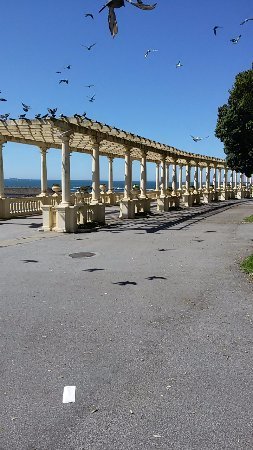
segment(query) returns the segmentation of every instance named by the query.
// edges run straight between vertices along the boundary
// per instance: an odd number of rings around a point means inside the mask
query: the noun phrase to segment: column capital
[[[104,140],[104,137],[98,133],[95,135],[90,136],[90,139],[93,146],[98,145],[99,147],[100,143]]]
[[[39,145],[38,147],[41,153],[47,153],[47,152],[49,149],[49,147],[45,145],[45,146],[43,145]]]

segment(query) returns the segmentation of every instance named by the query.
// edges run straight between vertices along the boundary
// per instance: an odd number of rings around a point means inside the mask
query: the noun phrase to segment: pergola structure
[[[46,196],[47,188],[46,152],[51,148],[61,149],[62,155],[62,195],[61,202],[57,207],[57,217],[55,229],[59,231],[73,231],[76,227],[76,205],[71,205],[70,194],[70,152],[89,153],[92,158],[92,192],[90,205],[93,209],[93,220],[104,221],[104,206],[100,202],[99,155],[108,156],[109,167],[108,192],[112,192],[113,170],[113,158],[125,158],[125,184],[124,197],[121,203],[121,217],[134,217],[134,204],[131,197],[132,169],[132,160],[139,160],[141,165],[139,201],[143,201],[143,210],[148,210],[146,191],[146,162],[156,163],[156,190],[160,190],[158,202],[158,209],[166,211],[171,204],[166,193],[166,169],[168,165],[172,165],[172,194],[177,197],[177,166],[179,166],[179,190],[182,194],[182,167],[186,166],[186,177],[184,197],[184,201],[190,205],[193,198],[190,191],[190,175],[191,167],[195,167],[194,178],[194,186],[197,192],[202,185],[202,169],[206,168],[206,191],[208,201],[210,182],[210,169],[214,170],[214,179],[216,179],[216,169],[218,169],[218,188],[221,188],[221,170],[224,170],[223,183],[226,192],[227,170],[225,160],[208,156],[185,152],[174,147],[157,142],[84,117],[79,116],[62,118],[29,119],[0,121],[0,198],[4,198],[4,179],[2,149],[4,143],[13,142],[38,146],[41,151],[41,178],[42,196]],[[44,229],[52,229],[50,216],[52,207],[44,202],[43,211],[43,221]],[[161,181],[158,173],[161,166]],[[233,177],[235,184],[237,179]]]

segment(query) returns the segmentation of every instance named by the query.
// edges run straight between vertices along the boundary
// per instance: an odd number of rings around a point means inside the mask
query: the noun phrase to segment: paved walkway
[[[66,235],[39,232],[41,217],[33,217],[0,223],[1,285],[0,311],[1,339],[1,397],[0,450],[132,450],[171,449],[176,450],[253,449],[252,354],[253,286],[239,269],[240,259],[253,252],[253,224],[242,224],[243,217],[252,214],[253,200],[234,204],[208,206],[139,219],[128,223],[116,220],[112,208],[110,224],[95,232]],[[76,402],[71,404],[62,404],[63,387],[76,385]]]

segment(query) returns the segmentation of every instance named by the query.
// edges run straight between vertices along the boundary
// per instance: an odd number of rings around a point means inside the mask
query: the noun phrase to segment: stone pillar
[[[69,136],[63,136],[62,139],[62,200],[61,204],[65,206],[68,206],[70,202],[70,159],[69,140]]]
[[[199,180],[199,188],[200,192],[202,192],[203,184],[203,167],[200,167]]]
[[[234,171],[230,170],[230,188],[232,191],[234,187],[234,183],[233,172]]]
[[[99,142],[94,141],[92,145],[92,189],[91,204],[95,204],[99,203],[100,193],[100,187],[99,158]]]
[[[243,175],[244,174],[240,173],[240,178],[239,187],[242,191],[243,185]]]
[[[182,164],[179,164],[179,185],[178,189],[181,193],[182,191],[182,171],[183,169]]]
[[[234,188],[236,191],[237,187],[237,172],[235,171],[233,171],[234,181]]]
[[[213,183],[214,191],[215,193],[217,189],[216,182],[216,167],[214,167],[213,171],[214,169],[213,176]]]
[[[160,172],[159,174],[160,167],[160,163],[156,163],[156,191],[159,191],[160,177]]]
[[[131,166],[130,150],[128,147],[125,151],[125,180],[124,195],[124,199],[130,199],[131,195],[131,169],[130,164]]]
[[[110,194],[113,192],[113,157],[108,157],[109,170],[108,177],[108,189],[107,193]]]
[[[161,162],[161,185],[160,183],[161,192],[160,196],[163,197],[165,197],[165,186],[166,170],[166,161],[164,157]]]
[[[220,191],[221,187],[221,168],[218,168],[218,188]]]
[[[40,196],[46,196],[47,194],[47,187],[48,189],[47,182],[47,162],[46,157],[48,148],[42,147],[40,147],[41,159],[41,192]]]
[[[173,164],[172,167],[172,194],[175,195],[176,195],[177,191],[177,169],[176,171],[177,167],[176,164]]]
[[[144,151],[142,151],[142,156],[140,168],[141,168],[141,173],[140,182],[141,180],[140,187],[140,198],[146,198],[146,152]]]
[[[223,179],[223,190],[226,191],[227,187],[227,170],[228,169],[224,168]]]
[[[166,169],[165,184],[165,189],[168,189],[169,187],[169,172],[170,164],[166,164]]]
[[[186,193],[189,194],[190,184],[190,173],[191,167],[188,163],[186,166]]]
[[[196,166],[194,172],[194,187],[195,191],[198,191],[199,187],[199,183],[198,170],[198,166]]]
[[[0,141],[0,198],[4,198],[4,177],[3,160],[3,148],[4,142]]]
[[[208,165],[206,168],[206,192],[209,192],[210,188],[210,168]]]

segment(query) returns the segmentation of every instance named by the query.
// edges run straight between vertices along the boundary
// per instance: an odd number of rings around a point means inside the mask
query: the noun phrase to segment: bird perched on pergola
[[[114,9],[116,8],[120,8],[124,6],[125,6],[125,0],[109,0],[99,11],[99,13],[105,9],[107,6],[108,8],[108,19],[109,29],[113,38],[118,32],[118,28],[116,15]],[[156,3],[151,5],[145,4],[144,4],[142,0],[138,0],[135,2],[132,0],[126,0],[127,2],[140,9],[145,10],[151,10],[155,8],[156,7]]]

